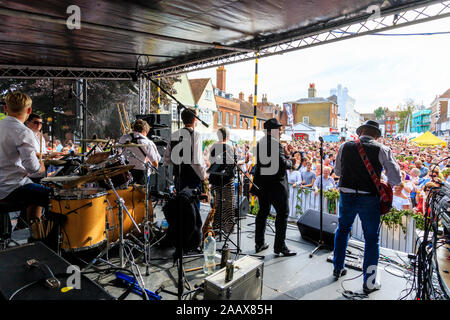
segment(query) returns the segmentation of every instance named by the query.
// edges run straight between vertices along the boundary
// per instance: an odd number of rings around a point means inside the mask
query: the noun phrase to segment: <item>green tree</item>
[[[0,79],[0,94],[3,98],[10,91],[20,90],[30,95],[33,101],[32,107],[34,112],[39,113],[47,123],[43,130],[48,133],[49,118],[53,121],[54,135],[58,138],[64,140],[71,135],[76,127],[76,105],[75,90],[76,86],[74,80],[63,80],[41,79],[36,80],[12,79]],[[139,112],[138,82],[128,81],[87,80],[88,128],[88,138],[94,134],[101,138],[111,137],[116,138],[121,135],[121,127],[116,103],[124,103],[130,120],[134,121],[135,117]],[[177,93],[172,87],[176,81],[180,81],[178,77],[161,78],[161,86],[173,94]],[[151,112],[156,112],[157,104],[157,86],[152,86]],[[161,105],[170,103],[170,98],[161,92]]]
[[[376,119],[376,120],[380,120],[384,119],[386,111],[383,107],[382,108],[381,106],[374,110],[374,111]]]
[[[397,120],[397,124],[399,129],[399,132],[405,132],[406,128],[408,127],[408,123],[409,123],[409,127],[411,127],[412,121],[412,115],[417,108],[418,105],[414,102],[414,100],[409,98],[409,99],[404,100],[406,101],[401,105],[396,108],[400,111],[399,114],[399,120]]]

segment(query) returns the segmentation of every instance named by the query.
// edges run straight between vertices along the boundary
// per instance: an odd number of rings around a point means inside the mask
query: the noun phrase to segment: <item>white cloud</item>
[[[258,101],[264,92],[270,101],[280,104],[284,102],[306,97],[309,83],[316,83],[318,96],[328,97],[330,89],[340,84],[349,89],[349,93],[356,101],[356,109],[362,112],[371,112],[379,106],[392,108],[402,103],[408,98],[412,98],[418,103],[430,104],[436,95],[441,94],[450,88],[450,34],[427,36],[364,36],[260,59],[258,69]],[[249,94],[254,94],[254,60],[226,66],[227,74],[226,91],[237,96],[240,91],[244,91],[246,100]],[[385,33],[414,33],[450,31],[450,17],[430,22],[392,30]],[[189,78],[211,77],[215,85],[216,78],[215,68],[188,73]]]

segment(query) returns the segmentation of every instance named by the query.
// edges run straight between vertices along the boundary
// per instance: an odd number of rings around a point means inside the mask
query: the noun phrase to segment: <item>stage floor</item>
[[[344,289],[362,293],[362,272],[348,268],[348,274],[336,281],[332,275],[333,265],[326,259],[332,252],[326,249],[319,250],[311,259],[309,255],[316,245],[302,239],[296,225],[288,224],[286,243],[290,249],[296,251],[298,255],[291,257],[277,257],[273,252],[274,228],[274,222],[269,220],[269,225],[266,229],[266,242],[270,244],[270,248],[258,254],[264,255],[264,274],[262,300],[348,300],[342,294]],[[175,249],[168,246],[156,246],[151,249],[149,275],[145,276],[146,268],[140,256],[136,259],[147,289],[154,292],[163,285],[167,291],[177,292],[178,269],[171,259]],[[408,294],[413,281],[408,281],[408,275],[399,268],[385,262],[379,262],[379,274],[382,286],[380,290],[372,293],[365,299],[372,300],[396,300]],[[254,216],[249,215],[241,220],[241,247],[243,254],[254,254]],[[106,276],[94,273],[87,276],[102,285],[113,297],[119,297],[125,290],[113,285],[115,275]],[[192,289],[203,281],[205,277],[201,268],[198,270],[186,272],[186,278]],[[410,263],[407,254],[381,248],[381,254],[400,263]],[[203,258],[184,258],[184,270],[194,269],[202,266]],[[362,254],[363,242],[350,240],[348,250],[353,254]],[[114,249],[109,253],[109,262],[118,265],[118,250]],[[176,296],[161,291],[162,300],[177,300]],[[202,205],[201,212],[203,222],[209,211],[209,207]],[[157,222],[162,219],[161,206],[157,206],[155,210]],[[126,298],[130,300],[141,300],[140,296],[132,293]],[[222,247],[226,237],[222,237],[222,241],[217,243],[217,249]],[[230,240],[236,243],[236,231],[231,235]],[[104,263],[97,263],[96,266],[103,268],[109,267]],[[199,293],[195,298],[199,300],[203,300],[203,294]],[[90,256],[82,255],[83,261],[89,261]],[[233,249],[234,245],[228,240],[229,247]],[[77,263],[69,257],[64,257],[75,264]],[[231,258],[236,260],[236,255],[232,253]],[[216,262],[220,262],[220,256],[217,256]],[[411,300],[411,295],[406,298]]]

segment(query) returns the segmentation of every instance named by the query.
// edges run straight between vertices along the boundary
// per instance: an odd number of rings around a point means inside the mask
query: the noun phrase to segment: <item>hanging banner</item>
[[[292,109],[292,104],[288,103],[284,103],[284,108],[287,115],[287,122],[289,126],[293,126],[294,122],[293,114]]]

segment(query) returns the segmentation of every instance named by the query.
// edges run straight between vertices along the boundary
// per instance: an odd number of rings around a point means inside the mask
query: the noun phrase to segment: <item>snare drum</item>
[[[61,228],[62,238],[61,248],[67,251],[80,251],[98,247],[106,241],[106,225],[105,217],[107,206],[107,192],[100,189],[84,189],[76,190],[57,190],[50,200],[50,208],[53,212],[65,215],[67,219],[65,223]]]
[[[126,189],[122,189],[116,190],[119,195],[124,201],[128,211],[138,225],[142,224],[145,220],[145,189],[140,186],[131,186]],[[119,239],[120,234],[118,206],[116,201],[117,197],[113,190],[108,190],[107,199],[109,206],[107,211],[108,231],[108,241],[113,242]],[[128,234],[134,229],[134,225],[124,208],[123,213],[123,231],[124,235]],[[153,209],[151,201],[149,199],[148,209],[149,221],[153,223]],[[144,231],[141,227],[140,231]]]

